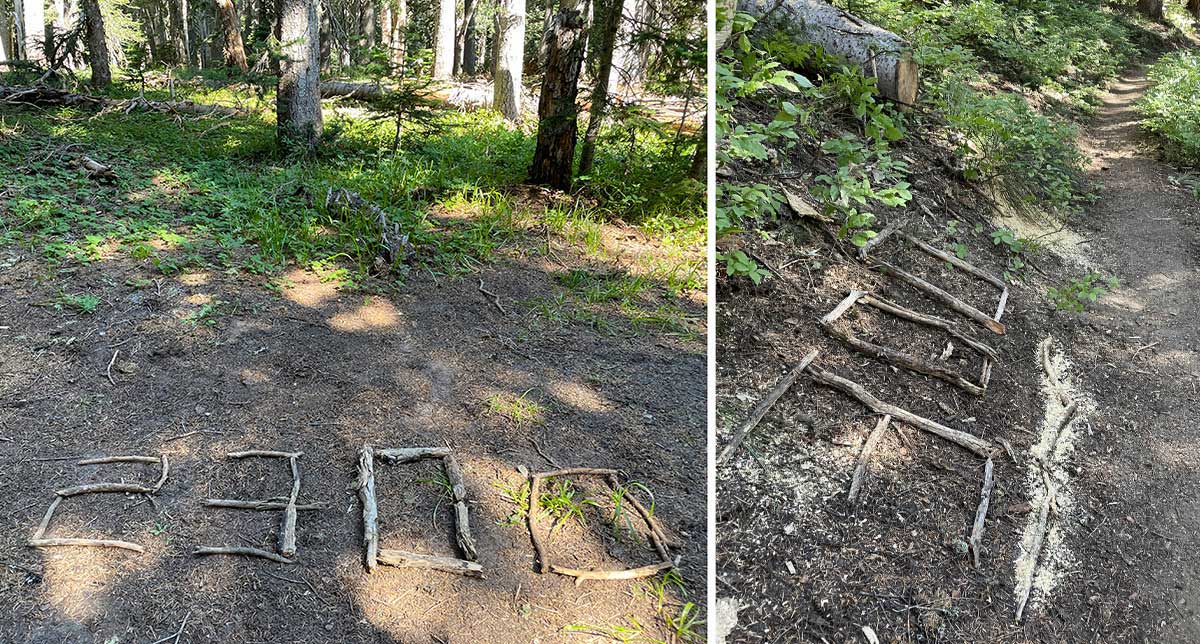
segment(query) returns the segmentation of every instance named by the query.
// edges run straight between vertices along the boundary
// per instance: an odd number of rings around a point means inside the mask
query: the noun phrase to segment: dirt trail
[[[1200,203],[1169,179],[1180,172],[1159,161],[1139,125],[1135,104],[1147,87],[1144,67],[1129,70],[1103,98],[1103,106],[1081,142],[1093,160],[1089,172],[1099,188],[1099,200],[1089,208],[1080,233],[1093,241],[1088,253],[1098,263],[1097,270],[1120,277],[1121,285],[1063,339],[1066,349],[1091,367],[1080,369],[1084,389],[1095,397],[1099,410],[1085,438],[1079,463],[1090,510],[1080,524],[1082,578],[1059,592],[1085,592],[1087,620],[1100,635],[1104,624],[1122,620],[1111,612],[1129,611],[1139,627],[1125,631],[1132,641],[1200,642],[1200,553],[1196,549],[1200,528],[1200,427],[1196,420],[1200,358],[1195,350],[1200,339],[1200,272],[1196,271],[1200,236]]]

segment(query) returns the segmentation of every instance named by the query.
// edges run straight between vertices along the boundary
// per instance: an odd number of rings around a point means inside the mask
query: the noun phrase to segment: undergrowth
[[[1148,75],[1152,84],[1138,106],[1145,118],[1142,122],[1143,127],[1157,135],[1163,143],[1164,153],[1170,161],[1189,167],[1200,167],[1200,55],[1192,51],[1182,51],[1166,55],[1150,68]]]
[[[201,268],[275,276],[291,266],[311,269],[347,288],[396,288],[416,270],[438,276],[472,272],[512,246],[537,244],[545,226],[573,243],[599,238],[602,226],[617,219],[638,226],[665,249],[656,258],[639,258],[636,272],[674,298],[682,288],[702,288],[705,227],[703,186],[686,178],[689,150],[675,142],[674,133],[646,127],[633,136],[614,125],[598,150],[595,170],[579,194],[552,200],[520,187],[535,144],[530,133],[509,127],[495,112],[441,112],[429,134],[408,138],[394,151],[396,119],[370,120],[353,108],[326,106],[326,140],[318,157],[304,162],[275,156],[271,90],[251,85],[209,87],[179,83],[176,96],[200,102],[236,103],[251,111],[247,117],[175,120],[160,114],[95,113],[69,108],[29,111],[6,110],[0,118],[0,243],[19,243],[54,264],[95,262],[122,255],[151,264],[166,276]],[[337,189],[352,191],[381,208],[390,222],[398,225],[412,251],[388,266],[378,264],[383,249],[375,216],[369,209],[326,208],[326,194]],[[71,160],[84,153],[112,167],[119,179],[110,185],[89,180]],[[585,251],[603,261],[615,258],[598,242]],[[135,96],[139,88],[119,83],[110,93]],[[151,88],[146,96],[168,98],[163,88]]]

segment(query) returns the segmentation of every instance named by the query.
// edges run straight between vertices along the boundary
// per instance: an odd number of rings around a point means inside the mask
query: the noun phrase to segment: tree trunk
[[[111,84],[111,75],[106,33],[102,15],[98,0],[81,0],[81,7],[84,17],[84,23],[86,35],[92,86],[98,90],[103,90]]]
[[[167,25],[167,32],[173,51],[172,64],[182,64],[186,62],[186,47],[184,39],[185,28],[182,17],[182,5],[180,0],[166,0],[168,18]]]
[[[1159,20],[1164,17],[1163,4],[1163,0],[1139,0],[1138,5],[1138,11],[1152,19]]]
[[[434,42],[433,79],[438,80],[445,80],[451,78],[453,72],[456,6],[455,0],[438,0],[439,11]]]
[[[386,53],[386,58],[389,63],[393,60],[394,50],[394,29],[393,18],[394,12],[391,0],[384,0],[380,6],[380,43]]]
[[[1200,0],[1187,0],[1187,9],[1195,19],[1200,20]]]
[[[578,79],[585,54],[586,14],[586,0],[559,0],[558,8],[543,39],[543,46],[545,66],[538,112],[539,117],[537,143],[529,176],[530,183],[547,185],[562,190],[570,189],[578,129],[576,100],[578,92]]]
[[[689,178],[704,183],[706,178],[708,163],[707,147],[708,137],[708,127],[707,114],[706,112],[704,123],[699,133],[699,142],[693,155],[688,174]]]
[[[189,0],[179,0],[180,4],[181,24],[181,32],[183,48],[182,61],[189,65],[193,64],[193,56],[190,29],[190,20],[189,16],[190,12]]]
[[[396,0],[396,12],[394,18],[394,28],[395,32],[394,47],[394,62],[396,66],[402,70],[405,63],[406,55],[408,20],[408,13],[407,0]]]
[[[12,30],[13,26],[11,19],[13,13],[8,0],[0,0],[0,60],[7,61],[19,58],[13,48]]]
[[[249,70],[240,30],[236,8],[232,0],[216,0],[217,10],[224,38],[224,47],[223,51],[225,64],[236,67],[244,74]]]
[[[319,68],[323,71],[328,69],[331,56],[331,44],[332,38],[330,14],[330,9],[326,3],[319,3],[318,7],[319,19],[318,17],[319,25],[318,29],[320,42],[318,56]]]
[[[875,77],[881,94],[902,104],[910,105],[915,102],[919,85],[919,70],[912,58],[907,43],[895,34],[864,22],[855,17],[820,0],[747,0],[742,0],[738,9],[760,17],[772,12],[804,41],[821,45],[828,53],[843,56],[861,68],[866,75]]]
[[[281,55],[278,61],[277,104],[277,141],[282,152],[310,153],[317,147],[322,131],[319,70],[319,30],[316,0],[279,0],[275,37],[281,45]]]
[[[363,37],[363,46],[368,50],[373,49],[376,45],[376,30],[375,25],[377,12],[375,0],[366,0],[359,25],[359,30]]]
[[[602,4],[598,3],[596,8],[601,20],[597,36],[598,40],[595,55],[597,60],[595,80],[592,93],[588,124],[581,150],[578,175],[590,174],[593,166],[596,143],[609,103],[608,90],[616,38],[622,14],[622,0],[608,0]]]
[[[474,24],[474,18],[478,4],[477,0],[463,0],[463,17],[456,34],[456,46],[455,73],[462,74],[465,70],[468,44]]]
[[[493,75],[493,106],[510,121],[517,122],[521,120],[523,92],[522,82],[525,32],[525,0],[504,0],[496,18],[494,57],[495,69]]]
[[[648,20],[650,11],[648,0],[624,0],[621,10],[623,16],[630,18],[623,21],[617,40],[618,45],[615,49],[613,66],[615,70],[610,76],[608,92],[616,95],[621,91],[637,91],[644,82],[646,70],[646,58],[648,54],[646,46],[637,42],[636,38],[644,23]]]
[[[474,76],[478,71],[479,66],[478,53],[478,36],[475,27],[478,0],[474,0],[473,7],[466,25],[464,37],[464,46],[462,70],[465,75]]]
[[[45,47],[45,14],[42,0],[22,0],[22,10],[24,33],[23,45],[26,60],[38,63],[46,62]]]

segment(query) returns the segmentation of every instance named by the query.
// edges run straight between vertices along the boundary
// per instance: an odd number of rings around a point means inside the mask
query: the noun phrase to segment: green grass
[[[549,478],[545,481],[546,487],[539,497],[538,502],[539,507],[547,512],[552,519],[553,524],[550,532],[551,536],[573,519],[582,526],[586,526],[586,520],[583,509],[589,506],[597,507],[597,503],[593,500],[587,498],[586,493],[578,488],[570,480]]]
[[[55,263],[99,261],[108,249],[148,263],[166,275],[203,267],[275,277],[289,265],[310,268],[348,288],[360,287],[372,272],[381,247],[370,212],[329,211],[323,203],[329,188],[344,188],[381,207],[391,222],[398,223],[416,252],[410,264],[391,267],[386,279],[400,284],[413,269],[435,275],[460,275],[496,258],[543,224],[596,257],[609,258],[600,234],[604,224],[617,218],[637,225],[670,248],[692,256],[702,252],[705,222],[703,185],[686,179],[688,144],[672,151],[672,137],[646,128],[631,147],[620,129],[607,132],[598,153],[597,169],[568,206],[540,207],[511,188],[523,182],[534,146],[533,137],[491,112],[447,112],[437,118],[435,134],[410,141],[397,153],[390,152],[393,124],[350,116],[326,102],[326,139],[318,158],[300,162],[275,155],[271,87],[249,92],[242,86],[209,87],[178,84],[178,99],[241,105],[252,110],[248,117],[175,121],[160,114],[95,113],[67,108],[0,113],[0,182],[7,190],[0,200],[0,243],[19,243]],[[95,183],[64,161],[81,151],[112,167],[120,179],[111,187]],[[704,278],[661,271],[668,290],[697,285]],[[138,88],[120,83],[107,92],[114,97],[135,97]],[[167,99],[166,90],[156,86],[146,91],[149,98]]]
[[[492,413],[507,419],[519,427],[529,424],[540,424],[544,422],[545,406],[527,397],[531,390],[523,393],[519,396],[513,396],[509,394],[496,394],[487,400],[487,408]]]
[[[1137,107],[1144,116],[1142,126],[1159,137],[1163,144],[1164,151],[1168,159],[1183,166],[1200,167],[1200,55],[1193,51],[1180,51],[1165,56],[1149,68],[1150,87]]]

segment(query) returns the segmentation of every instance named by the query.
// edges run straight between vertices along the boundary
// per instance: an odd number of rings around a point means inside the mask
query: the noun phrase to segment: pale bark
[[[223,34],[224,42],[223,52],[225,63],[230,66],[237,67],[243,74],[249,70],[240,30],[238,29],[239,23],[235,6],[232,0],[216,0],[217,10]]]
[[[359,30],[363,37],[363,46],[370,50],[376,46],[376,29],[375,25],[377,12],[375,0],[367,0],[360,16]]]
[[[739,10],[761,17],[770,14],[793,29],[801,40],[822,46],[826,52],[844,57],[862,69],[865,74],[876,78],[880,93],[890,99],[908,105],[915,102],[919,83],[919,69],[912,59],[909,45],[897,35],[867,23],[820,0],[740,0]]]
[[[12,8],[11,3],[7,0],[0,0],[0,61],[7,61],[19,58],[13,48],[13,44],[12,31],[13,27],[12,20]]]
[[[636,42],[637,34],[645,23],[650,22],[652,10],[648,0],[623,0],[621,11],[624,17],[617,38],[617,45],[613,58],[614,70],[610,77],[608,92],[613,95],[623,92],[633,92],[639,90],[645,79],[648,53],[648,47],[644,44]]]
[[[608,0],[597,8],[600,12],[602,22],[599,29],[598,40],[595,55],[597,60],[596,75],[591,100],[589,119],[582,146],[578,171],[578,175],[588,175],[592,170],[597,139],[608,107],[610,81],[615,42],[622,12],[622,0]]]
[[[433,79],[438,80],[449,80],[453,74],[456,7],[455,0],[439,0],[439,11],[434,42]]]
[[[308,153],[317,147],[322,129],[319,71],[319,32],[316,0],[279,0],[275,34],[281,45],[281,58],[278,62],[277,103],[277,138],[281,151]]]
[[[510,121],[520,121],[522,117],[522,104],[523,94],[522,83],[525,30],[525,0],[504,0],[496,19],[496,31],[494,53],[495,69],[493,75],[493,105]]]
[[[408,26],[408,13],[407,0],[396,0],[394,22],[395,37],[393,51],[393,60],[397,67],[403,69],[406,58],[407,32]]]
[[[42,0],[22,0],[23,44],[25,59],[37,63],[42,63],[46,60],[44,44],[45,34],[45,14]]]
[[[84,22],[86,33],[89,64],[91,68],[91,83],[96,89],[101,90],[111,85],[111,78],[110,65],[105,27],[98,0],[81,0],[81,8],[84,15]]]
[[[571,186],[575,147],[578,133],[577,112],[578,79],[585,54],[586,14],[586,0],[559,0],[558,8],[543,39],[543,46],[545,66],[538,112],[539,120],[536,146],[529,176],[530,183],[547,185],[562,190],[568,190]]]

